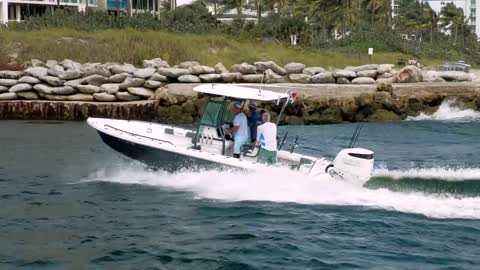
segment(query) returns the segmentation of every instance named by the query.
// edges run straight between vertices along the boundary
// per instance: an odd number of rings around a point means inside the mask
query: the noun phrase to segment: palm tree
[[[465,24],[469,21],[465,17],[461,8],[457,8],[454,4],[449,3],[443,7],[440,12],[440,26],[448,30],[452,33],[453,31],[454,40],[454,44],[456,44],[459,30],[462,29],[463,31]]]

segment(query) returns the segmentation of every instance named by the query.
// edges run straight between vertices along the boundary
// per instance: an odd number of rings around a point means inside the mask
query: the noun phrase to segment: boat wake
[[[364,186],[358,186],[332,179],[327,174],[314,178],[301,175],[289,170],[276,169],[266,172],[247,173],[218,171],[188,172],[183,172],[172,174],[161,171],[150,171],[138,165],[123,165],[118,168],[105,168],[94,173],[84,181],[104,181],[123,184],[133,184],[150,186],[168,190],[185,191],[193,194],[196,199],[212,199],[222,201],[268,201],[282,203],[286,202],[313,205],[317,204],[326,205],[355,206],[374,208],[424,215],[433,218],[453,218],[480,219],[480,169],[441,169],[398,171],[379,170],[372,179]],[[475,182],[476,195],[470,194],[465,195],[457,192],[450,192],[457,188],[438,190],[441,192],[433,192],[420,188],[413,188],[427,182],[432,178],[443,183],[464,183]],[[394,183],[401,183],[406,176],[413,180],[410,187],[396,188]]]
[[[413,117],[409,117],[405,120],[414,121],[436,120],[443,121],[452,121],[465,122],[476,121],[480,120],[480,112],[475,111],[471,109],[466,109],[463,103],[458,101],[455,99],[445,99],[441,104],[436,112],[430,115],[428,115],[422,112],[419,116]]]

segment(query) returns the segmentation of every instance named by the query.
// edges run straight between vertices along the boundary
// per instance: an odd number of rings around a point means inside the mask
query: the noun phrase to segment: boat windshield
[[[205,126],[211,126],[215,127],[219,125],[221,123],[222,119],[222,111],[224,99],[223,97],[214,97],[216,98],[211,98],[206,105],[203,113],[201,118],[200,125]]]

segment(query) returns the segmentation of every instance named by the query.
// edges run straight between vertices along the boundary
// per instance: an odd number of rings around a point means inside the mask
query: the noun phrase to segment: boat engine
[[[366,149],[360,148],[348,148],[340,151],[335,158],[332,164],[328,165],[325,169],[326,173],[329,173],[332,177],[341,179],[350,182],[350,181],[363,184],[367,182],[370,179],[373,172],[374,162],[374,152]]]

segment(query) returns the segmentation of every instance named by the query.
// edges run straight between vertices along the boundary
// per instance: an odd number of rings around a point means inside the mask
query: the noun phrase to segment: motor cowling
[[[373,172],[374,162],[374,152],[367,149],[359,148],[351,148],[347,149],[344,149],[339,152],[331,165],[327,166],[326,172],[336,178],[340,178],[347,181],[351,181],[363,184],[368,181],[371,177]]]

